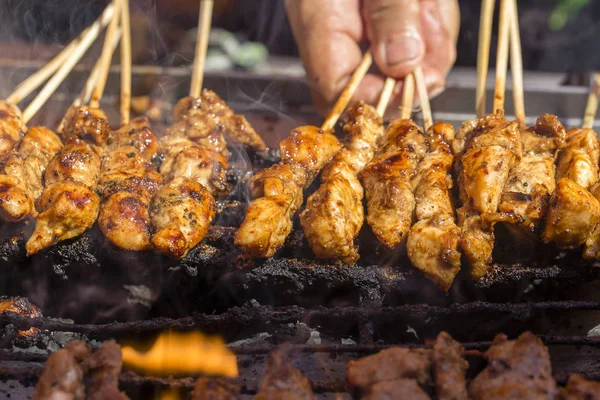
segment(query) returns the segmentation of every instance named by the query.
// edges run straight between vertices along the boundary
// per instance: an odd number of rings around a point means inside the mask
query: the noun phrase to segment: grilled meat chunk
[[[61,123],[62,129],[58,132],[64,141],[73,136],[80,138],[101,147],[105,147],[110,131],[110,126],[106,115],[101,109],[84,106],[79,106],[75,107],[70,107],[67,111]]]
[[[24,297],[2,297],[0,300],[0,313],[11,312],[23,317],[34,318],[38,318],[43,316],[41,310],[28,299]],[[40,332],[38,328],[31,328],[25,331],[19,331],[18,336],[28,336],[35,335]]]
[[[376,383],[369,388],[365,395],[360,398],[363,400],[394,400],[398,399],[423,400],[429,400],[430,396],[420,387],[416,380],[403,378],[390,381],[384,381]]]
[[[344,130],[347,136],[345,147],[333,159],[331,165],[324,170],[320,187],[308,198],[306,208],[299,216],[306,238],[317,258],[338,260],[347,263],[354,263],[359,257],[358,250],[354,242],[363,224],[364,216],[363,203],[364,191],[357,175],[373,157],[378,143],[384,132],[382,120],[374,108],[362,102],[358,102],[348,112],[345,119]]]
[[[2,189],[0,193],[0,216],[4,221],[16,222],[37,214],[35,207],[35,203],[42,193],[44,172],[50,160],[60,151],[62,144],[58,136],[48,129],[41,127],[32,127],[25,134],[14,150],[3,157],[0,161],[0,185]]]
[[[317,127],[311,126],[305,126],[294,129],[287,138],[280,143],[281,161],[273,166],[262,171],[253,178],[250,184],[250,191],[255,200],[250,203],[244,220],[237,232],[235,238],[235,244],[247,254],[253,257],[270,257],[282,246],[285,239],[291,231],[292,225],[291,219],[302,204],[302,192],[313,180],[319,172],[340,150],[341,145],[332,133],[324,132]]]
[[[420,384],[424,384],[430,380],[431,356],[431,351],[422,349],[390,348],[373,355],[365,357],[361,359],[348,362],[347,367],[346,379],[347,385],[351,388],[364,391],[373,385],[379,382],[394,381],[403,378],[414,379]]]
[[[468,400],[468,396],[466,382],[466,374],[469,364],[464,358],[464,349],[461,344],[456,341],[446,332],[441,332],[437,337],[433,347],[432,359],[438,400]]]
[[[557,151],[565,145],[566,139],[566,130],[555,115],[545,114],[538,118],[536,125],[521,133],[523,144],[523,155],[517,165],[512,169],[508,180],[504,188],[499,209],[500,213],[509,214],[513,216],[512,220],[517,222],[517,225],[509,224],[507,225],[515,237],[532,240],[537,238],[539,234],[539,226],[547,211],[548,200],[555,187],[555,167],[554,162]]]
[[[189,400],[236,400],[239,396],[239,387],[230,383],[223,379],[201,377],[196,382],[194,388],[191,393]]]
[[[411,186],[411,180],[414,176],[419,162],[425,154],[426,148],[425,138],[419,127],[410,120],[395,120],[388,126],[384,137],[388,142],[369,164],[365,167],[360,176],[366,193],[367,205],[367,221],[378,240],[391,249],[405,243],[412,223],[415,206],[415,200]]]
[[[500,334],[495,337],[493,344],[485,354],[488,365],[472,382],[469,387],[469,393],[474,400],[483,399],[555,399],[558,394],[557,386],[552,376],[550,359],[548,350],[536,336],[529,332],[524,332],[517,340],[509,341],[505,335]]]
[[[600,142],[596,133],[590,129],[572,129],[567,132],[567,141],[566,145],[559,153],[557,163],[556,174],[557,180],[563,178],[567,178],[581,186],[588,189],[598,181],[598,165],[600,154]]]
[[[498,217],[498,207],[511,170],[520,160],[522,153],[522,143],[518,123],[506,121],[503,117],[493,114],[477,120],[464,123],[453,144],[454,151],[458,156],[457,162],[459,189],[462,206],[458,211],[459,225],[462,229],[460,246],[469,263],[471,276],[475,279],[480,279],[485,275],[492,261],[492,252],[494,245],[494,224]]]
[[[180,100],[174,108],[173,113],[173,117],[174,121],[182,121],[190,117],[194,118],[197,115],[206,115],[212,118],[230,141],[260,151],[265,150],[266,146],[262,139],[246,119],[243,115],[238,115],[214,92],[205,88],[198,100],[191,97],[186,97]]]
[[[84,375],[84,371],[80,363],[83,359],[89,355],[89,350],[83,341],[72,341],[64,348],[55,352],[48,358],[42,374],[39,379],[36,385],[33,400],[63,399],[74,400],[82,400],[86,399],[85,387],[83,379]]]
[[[561,389],[560,390],[560,400],[600,400],[600,383],[593,381],[589,381],[579,374],[571,374],[566,387]]]
[[[450,144],[454,137],[454,131],[451,125],[442,123],[435,123],[426,134],[426,139],[429,150],[418,166],[415,177],[411,181],[412,188],[416,203],[415,213],[417,221],[410,230],[407,242],[407,252],[412,264],[438,285],[442,291],[447,292],[460,269],[460,254],[458,250],[460,231],[454,220],[454,210],[450,192],[453,185],[450,173],[454,159],[450,148]]]
[[[151,199],[162,183],[162,178],[152,162],[159,154],[158,140],[150,130],[146,118],[133,120],[109,136],[109,144],[102,160],[102,176],[99,183],[99,190],[102,200],[99,213],[98,224],[101,230],[110,242],[123,249],[139,251],[151,249],[151,227],[149,211]]]
[[[255,400],[275,400],[279,399],[294,400],[316,400],[310,380],[305,377],[302,372],[290,366],[286,359],[286,350],[275,350],[269,354],[265,373],[260,384],[258,393],[254,397]]]
[[[22,119],[21,110],[15,105],[10,104],[5,101],[0,100],[0,156],[7,154],[12,150],[23,134],[27,129]]]
[[[120,392],[118,388],[118,382],[122,367],[122,355],[120,346],[115,341],[108,341],[83,361],[82,365],[89,375],[87,391],[87,400],[103,400],[107,399],[114,400],[127,400],[128,398],[125,394]]]

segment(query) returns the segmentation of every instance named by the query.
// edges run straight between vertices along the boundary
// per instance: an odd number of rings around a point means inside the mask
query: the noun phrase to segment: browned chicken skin
[[[429,150],[420,163],[417,169],[416,174],[411,183],[416,203],[415,213],[417,221],[410,230],[407,242],[407,253],[413,265],[423,272],[439,286],[442,291],[447,292],[460,269],[460,254],[458,250],[458,243],[460,236],[460,230],[455,223],[454,214],[454,208],[451,197],[452,179],[450,175],[454,159],[450,146],[454,136],[454,130],[451,125],[442,123],[435,123],[426,134],[426,139]]]
[[[598,181],[598,165],[600,154],[600,142],[596,133],[591,129],[572,129],[567,132],[567,141],[566,145],[559,153],[557,162],[556,175],[557,180],[563,178],[567,178],[586,189],[588,189]]]
[[[374,234],[380,242],[390,248],[403,245],[407,238],[410,227],[412,223],[415,206],[415,200],[411,186],[411,180],[415,175],[419,161],[424,157],[427,147],[423,133],[417,125],[410,120],[394,120],[388,127],[384,136],[387,141],[386,145],[364,169],[360,175],[365,190],[367,202],[367,221],[371,227]]]
[[[10,104],[5,101],[0,101],[0,156],[7,154],[11,151],[27,129],[22,119],[21,110],[15,105]]]
[[[100,229],[111,243],[123,249],[139,251],[151,249],[151,224],[149,212],[151,199],[162,183],[162,178],[152,163],[155,158],[159,156],[159,147],[158,140],[148,127],[149,123],[146,118],[136,118],[109,135],[107,147],[102,159],[102,176],[99,182],[99,192],[102,199],[98,221]]]
[[[306,208],[299,216],[307,240],[318,258],[338,260],[347,263],[354,263],[359,257],[358,250],[354,242],[363,224],[364,216],[363,203],[364,191],[357,175],[373,157],[378,143],[384,133],[382,120],[374,108],[362,102],[358,102],[346,115],[344,127],[347,137],[345,148],[340,151],[324,171],[321,178],[322,184],[307,200]]]
[[[314,125],[295,128],[280,144],[281,162],[260,172],[254,176],[250,184],[250,191],[255,200],[250,203],[244,220],[237,232],[235,238],[235,244],[247,254],[253,257],[271,257],[282,245],[292,229],[292,217],[301,206],[303,197],[302,191],[309,185],[320,171],[338,152],[341,146],[339,142],[332,133],[323,131]]]
[[[87,383],[87,400],[127,400],[128,398],[124,393],[120,392],[118,386],[119,378],[122,368],[122,354],[120,346],[115,341],[109,341],[102,344],[100,348],[95,351],[83,361],[82,365],[89,376]]]
[[[6,221],[17,222],[31,216],[36,216],[35,202],[41,195],[43,188],[43,176],[49,161],[62,149],[62,144],[58,136],[48,129],[41,127],[32,127],[25,134],[14,150],[3,157],[0,161],[0,217]]]
[[[106,114],[100,109],[87,106],[73,106],[68,109],[61,124],[62,128],[58,133],[65,140],[73,136],[80,138],[98,146],[105,147],[110,131],[110,126]]]
[[[492,253],[494,245],[494,224],[498,217],[498,208],[504,188],[508,180],[511,169],[518,163],[522,154],[522,143],[517,121],[510,122],[495,114],[491,114],[480,119],[464,123],[453,144],[455,154],[459,155],[457,160],[459,189],[462,206],[457,212],[460,226],[462,230],[460,242],[460,246],[469,263],[471,275],[474,279],[480,279],[485,275],[492,261]]]

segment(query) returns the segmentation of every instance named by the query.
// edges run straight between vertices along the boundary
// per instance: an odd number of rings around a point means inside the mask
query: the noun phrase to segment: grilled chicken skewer
[[[454,130],[451,125],[438,122],[427,131],[425,138],[428,150],[419,164],[411,184],[416,203],[415,214],[417,221],[410,230],[407,242],[407,253],[414,267],[422,271],[427,277],[435,282],[442,291],[447,292],[460,269],[460,253],[458,249],[460,230],[455,223],[454,208],[451,193],[453,182],[450,174],[454,160],[454,156],[451,149],[451,144],[454,137]]]

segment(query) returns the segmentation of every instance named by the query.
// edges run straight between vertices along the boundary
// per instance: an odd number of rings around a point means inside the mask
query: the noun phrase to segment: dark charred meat
[[[518,123],[508,121],[498,115],[492,114],[477,120],[465,122],[458,133],[453,145],[457,160],[459,190],[462,207],[457,210],[459,225],[462,229],[460,246],[469,264],[471,276],[477,280],[485,276],[491,264],[495,238],[494,233],[494,224],[498,217],[498,207],[511,170],[520,160],[522,153],[522,143]]]
[[[466,372],[468,368],[468,363],[464,358],[464,349],[461,344],[456,341],[446,332],[441,332],[437,337],[433,348],[432,359],[438,400],[468,400],[466,380]]]
[[[426,140],[428,151],[419,164],[411,183],[416,204],[415,213],[417,221],[410,230],[407,242],[407,253],[413,265],[424,273],[427,277],[435,282],[442,291],[447,292],[454,280],[460,269],[460,253],[458,249],[460,230],[456,225],[454,207],[451,195],[451,191],[453,184],[450,172],[452,168],[454,157],[451,150],[450,145],[454,137],[454,130],[451,125],[442,123],[435,123],[426,134]]]
[[[0,313],[11,312],[23,317],[34,318],[38,318],[43,316],[41,310],[28,299],[24,297],[11,297],[5,298],[0,298]],[[19,331],[18,336],[28,336],[37,334],[40,330],[36,328],[31,328],[26,331]]]
[[[0,156],[7,154],[12,150],[23,134],[27,129],[24,123],[23,123],[21,111],[18,107],[4,101],[0,101]]]
[[[306,208],[299,216],[306,238],[317,258],[338,260],[347,263],[353,263],[359,258],[358,249],[354,242],[363,224],[364,211],[362,202],[364,191],[357,175],[373,157],[378,144],[384,132],[382,120],[374,108],[362,102],[358,102],[348,112],[345,119],[344,130],[347,136],[345,146],[334,158],[329,166],[325,168],[321,177],[321,185],[307,200]]]
[[[304,126],[293,129],[288,137],[280,142],[281,162],[256,174],[250,183],[250,193],[253,200],[249,206],[244,220],[237,232],[235,238],[235,244],[247,254],[255,258],[271,257],[282,245],[292,229],[292,217],[299,209],[303,201],[303,191],[314,179],[321,170],[339,151],[341,147],[339,142],[331,132],[325,132],[314,126]]]
[[[120,346],[113,341],[109,341],[104,343],[100,348],[83,361],[82,366],[89,376],[87,387],[87,400],[125,400],[129,398],[125,395],[118,390],[118,381],[122,366],[122,355]]]
[[[370,387],[378,382],[393,381],[403,378],[412,379],[416,380],[420,384],[424,384],[430,380],[431,376],[430,370],[431,366],[431,351],[422,349],[390,348],[373,355],[365,357],[361,359],[348,362],[347,367],[346,382],[349,387],[361,391],[366,391]]]
[[[290,366],[286,359],[287,358],[286,349],[281,349],[273,351],[269,355],[265,373],[260,384],[258,393],[254,397],[255,400],[315,400],[316,398],[312,389],[311,382],[298,370]]]
[[[111,129],[106,115],[101,109],[84,106],[75,106],[68,109],[61,123],[61,128],[58,133],[65,140],[74,136],[101,147],[105,146]]]
[[[230,383],[223,379],[202,377],[196,381],[196,383],[190,395],[189,400],[235,400],[239,398],[239,387]]]
[[[585,378],[578,374],[572,374],[569,378],[567,385],[565,388],[560,389],[560,400],[600,400],[600,383],[586,380]]]
[[[550,359],[548,350],[536,336],[529,332],[524,332],[517,340],[509,341],[505,335],[500,334],[495,337],[493,344],[485,354],[488,365],[472,382],[469,387],[469,393],[474,400],[483,399],[489,400],[500,399],[555,399],[559,393],[552,375]]]
[[[416,380],[412,379],[398,379],[396,380],[379,382],[371,386],[365,395],[360,398],[363,400],[396,400],[400,399],[413,400],[429,400],[430,396],[420,387]]]
[[[53,400],[58,399],[81,400],[85,400],[84,370],[80,363],[84,359],[89,355],[89,350],[83,341],[72,341],[64,348],[53,353],[47,361],[42,374],[35,388],[33,400]]]
[[[415,175],[418,164],[425,154],[426,146],[424,134],[417,125],[410,120],[394,120],[388,127],[383,138],[387,143],[361,173],[361,179],[365,190],[367,202],[367,221],[378,240],[389,248],[394,248],[405,244],[412,223],[415,206],[415,200],[411,186],[411,180]]]

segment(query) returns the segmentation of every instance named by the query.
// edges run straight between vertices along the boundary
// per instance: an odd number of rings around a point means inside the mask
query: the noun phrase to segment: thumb
[[[375,61],[384,75],[396,78],[401,78],[411,72],[416,66],[420,64],[425,54],[425,44],[422,38],[420,26],[420,13],[419,0],[365,0],[364,7],[364,15],[367,27],[367,31]]]

